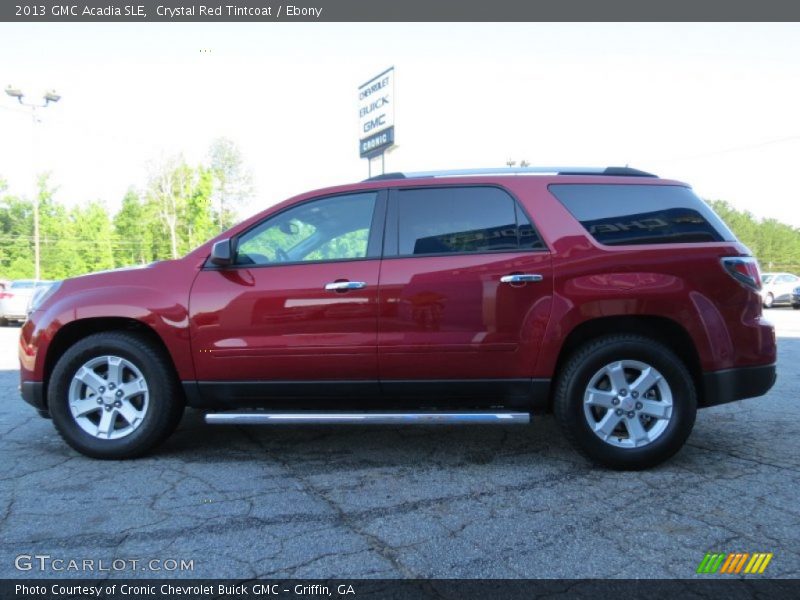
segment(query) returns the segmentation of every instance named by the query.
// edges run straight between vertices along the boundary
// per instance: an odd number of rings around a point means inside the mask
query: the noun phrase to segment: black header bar
[[[210,0],[203,2],[172,0],[87,0],[79,3],[66,0],[3,0],[0,4],[0,21],[13,22],[331,22],[449,22],[558,21],[573,22],[596,21],[603,22],[670,21],[717,22],[756,21],[800,21],[800,3],[793,0],[580,0],[300,0],[286,3],[269,0]]]
[[[796,599],[800,590],[800,581],[753,578],[737,579],[716,577],[688,580],[463,580],[453,579],[435,580],[208,580],[160,579],[76,579],[0,580],[0,599],[5,600],[280,600],[387,600],[474,600],[501,598],[508,600],[529,600],[542,597],[559,597],[581,600],[593,600],[597,598],[624,598],[628,600],[673,600],[677,598],[767,598],[771,600]]]

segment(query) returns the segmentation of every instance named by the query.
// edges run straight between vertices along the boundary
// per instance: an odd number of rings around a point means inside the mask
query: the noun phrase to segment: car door
[[[479,381],[529,384],[549,314],[553,285],[550,254],[519,203],[506,190],[492,186],[440,186],[395,189],[390,194],[380,286],[380,310],[378,344],[379,367],[382,389],[389,394],[412,393],[418,383],[428,387],[441,381],[440,389],[458,394],[460,382],[466,382],[466,389],[480,391]]]
[[[789,303],[791,300],[791,294],[800,281],[800,278],[790,274],[781,274],[776,279],[776,287],[774,297],[774,301],[777,303]]]
[[[377,361],[376,354],[378,297],[381,239],[385,209],[385,192],[369,191],[315,199],[295,205],[265,219],[232,241],[236,252],[232,267],[205,266],[193,284],[190,301],[190,328],[200,391],[205,397],[223,396],[226,400],[333,395],[339,381],[353,393],[375,394],[377,390]]]

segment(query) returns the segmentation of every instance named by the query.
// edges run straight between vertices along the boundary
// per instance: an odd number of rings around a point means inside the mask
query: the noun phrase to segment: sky
[[[11,193],[30,194],[35,171],[50,171],[60,200],[69,205],[101,199],[116,211],[128,187],[143,188],[152,165],[180,152],[192,165],[205,160],[211,140],[224,135],[236,141],[254,175],[257,195],[239,211],[242,218],[304,190],[365,179],[368,164],[357,155],[357,86],[394,65],[396,146],[386,157],[386,171],[502,167],[509,158],[537,165],[630,166],[690,183],[702,198],[727,200],[738,208],[800,226],[800,193],[795,183],[800,159],[800,24],[385,24],[284,23],[4,24],[0,24],[0,87],[12,84],[34,100],[52,87],[63,99],[38,113],[42,121],[34,128],[29,114],[4,93],[0,99],[0,178],[7,180]]]

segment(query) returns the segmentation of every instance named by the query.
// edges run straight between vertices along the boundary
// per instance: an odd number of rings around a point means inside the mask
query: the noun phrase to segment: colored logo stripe
[[[747,573],[755,573],[759,574],[763,573],[773,556],[773,553],[757,553],[753,555],[744,572]]]
[[[726,554],[720,553],[706,553],[703,559],[695,571],[699,574],[737,574],[741,573],[750,574],[762,574],[773,557],[773,553],[730,553]]]
[[[697,569],[697,573],[705,573],[707,574],[716,573],[726,555],[725,554],[707,553]]]

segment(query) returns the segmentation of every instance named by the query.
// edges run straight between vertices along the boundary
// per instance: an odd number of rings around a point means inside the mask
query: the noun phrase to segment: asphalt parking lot
[[[800,577],[800,393],[800,311],[773,309],[766,314],[779,326],[779,378],[769,396],[701,411],[690,442],[673,460],[654,470],[638,473],[616,473],[591,467],[564,442],[552,418],[540,418],[531,427],[411,428],[306,428],[278,429],[205,426],[198,413],[187,413],[177,433],[153,457],[127,462],[100,462],[83,457],[64,445],[51,426],[17,396],[16,328],[0,328],[0,577],[79,576],[345,578],[362,577],[533,578],[584,577],[692,577],[705,552],[774,552],[766,576]],[[17,570],[14,559],[20,555],[49,555],[52,559],[104,561],[107,567],[113,559],[138,560],[136,571],[81,572]],[[193,570],[169,571],[171,560],[193,561]]]

